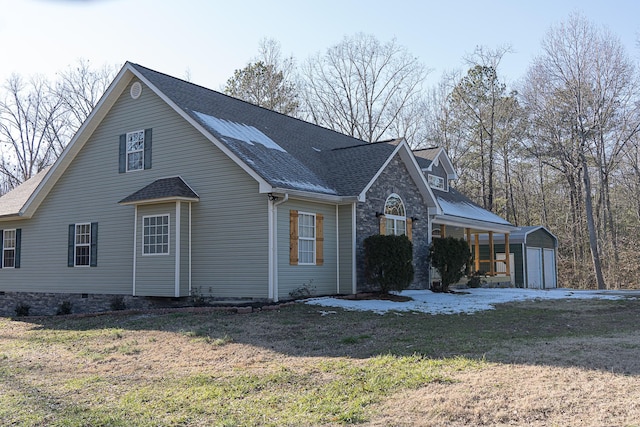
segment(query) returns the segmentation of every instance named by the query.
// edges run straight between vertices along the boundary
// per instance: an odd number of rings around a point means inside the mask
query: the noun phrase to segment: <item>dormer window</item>
[[[445,181],[442,177],[430,174],[428,174],[428,182],[431,188],[437,189],[440,190],[445,191]]]

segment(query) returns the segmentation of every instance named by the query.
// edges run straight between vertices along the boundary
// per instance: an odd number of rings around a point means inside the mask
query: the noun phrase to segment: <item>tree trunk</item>
[[[583,177],[585,196],[585,208],[587,219],[587,223],[589,235],[589,241],[593,265],[598,289],[606,289],[606,286],[602,272],[600,255],[599,253],[593,213],[593,209],[591,197],[591,186],[586,157],[581,150],[580,154],[583,170]]]

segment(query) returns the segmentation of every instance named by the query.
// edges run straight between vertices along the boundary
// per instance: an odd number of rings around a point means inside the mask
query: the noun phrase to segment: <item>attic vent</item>
[[[140,97],[142,90],[142,86],[140,82],[134,82],[131,87],[130,90],[130,94],[132,99],[137,99]]]

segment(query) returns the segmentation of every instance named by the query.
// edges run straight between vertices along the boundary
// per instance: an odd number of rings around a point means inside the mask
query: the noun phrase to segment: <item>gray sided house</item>
[[[515,227],[483,210],[464,208],[463,197],[447,186],[456,175],[444,150],[435,149],[412,152],[404,139],[369,144],[350,137],[127,62],[55,164],[0,198],[0,230],[2,254],[0,261],[0,299],[45,295],[53,298],[126,296],[128,301],[181,299],[194,294],[220,299],[285,300],[306,288],[318,294],[348,294],[371,288],[364,278],[362,243],[367,236],[378,233],[407,235],[414,244],[415,288],[429,288],[430,276],[427,255],[434,227],[471,236],[481,232],[509,233]]]

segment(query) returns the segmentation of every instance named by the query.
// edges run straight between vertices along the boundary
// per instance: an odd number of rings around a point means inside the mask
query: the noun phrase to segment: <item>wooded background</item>
[[[500,62],[511,50],[509,46],[479,47],[465,59],[468,68],[444,74],[435,86],[425,84],[429,69],[394,40],[381,42],[371,35],[359,34],[344,38],[341,42],[300,62],[282,55],[278,41],[267,38],[260,43],[257,56],[232,75],[220,91],[245,100],[373,143],[402,136],[415,148],[442,146],[448,151],[460,178],[453,185],[485,208],[518,225],[543,225],[559,237],[558,265],[558,286],[584,288],[640,288],[639,245],[635,240],[640,233],[640,85],[638,67],[615,34],[575,14],[548,31],[541,44],[541,54],[532,61],[525,76],[515,82],[507,82],[500,73]],[[12,75],[0,88],[0,195],[54,162],[99,100],[120,67],[104,65],[96,68],[81,58],[51,81],[39,76]]]

